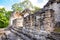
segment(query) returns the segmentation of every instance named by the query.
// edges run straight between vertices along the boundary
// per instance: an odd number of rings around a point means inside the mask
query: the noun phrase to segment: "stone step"
[[[17,33],[21,33],[31,39],[38,39],[38,36],[40,35],[35,35],[32,33],[27,32],[23,30],[22,32],[15,28],[13,28],[13,30],[19,32]],[[15,33],[15,32],[14,31],[14,33]]]
[[[42,39],[43,36],[42,35],[40,36],[40,34],[36,32],[35,33],[37,33],[37,34],[32,33],[29,30],[24,30],[24,29],[23,30],[20,30],[20,29],[14,27],[14,28],[11,28],[11,30],[12,32],[18,34],[19,36],[22,36],[22,35],[30,39],[31,40],[35,39],[38,40],[38,39]],[[45,35],[44,38],[45,38]],[[23,34],[21,35],[21,34]],[[38,35],[37,35],[38,34]]]
[[[14,29],[11,29],[10,31],[22,38],[24,40],[30,40],[30,38],[29,38],[21,32],[18,31]]]

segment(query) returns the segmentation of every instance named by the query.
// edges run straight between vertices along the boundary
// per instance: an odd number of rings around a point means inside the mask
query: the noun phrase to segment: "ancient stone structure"
[[[53,30],[50,29],[53,29],[53,26],[54,26],[54,10],[51,9],[43,10],[42,11],[37,11],[37,12],[35,12],[34,14],[27,15],[26,17],[24,17],[24,25],[25,27],[28,27],[32,29],[36,29],[40,31],[40,30],[45,30],[46,31],[52,32]],[[47,29],[48,29],[48,30]],[[50,31],[49,30],[50,30]]]
[[[49,0],[45,6],[44,5],[44,9],[53,9],[54,11],[54,21],[55,19],[54,26],[55,24],[54,28],[59,28],[60,28],[59,24],[60,26],[60,0]],[[60,33],[54,32],[56,33],[52,34],[54,36],[51,36],[57,40],[60,40],[60,36],[59,38],[60,34]],[[58,35],[59,35],[59,36],[58,37]],[[60,29],[59,29],[59,30],[60,30]]]
[[[46,35],[51,34],[49,33],[53,31],[52,28],[53,30],[53,26],[52,26],[54,22],[52,24],[53,18],[54,20],[52,13],[53,13],[55,12],[51,9],[39,11],[35,12],[35,14],[30,14],[30,9],[28,12],[27,9],[24,9],[26,10],[22,12],[22,14],[19,12],[14,13],[13,17],[12,15],[10,21],[13,23],[9,25],[11,25],[11,26],[7,28],[10,29],[5,31],[8,33],[5,33],[7,37],[6,36],[7,40],[50,40],[46,38],[49,37]],[[4,36],[3,38],[5,38]],[[12,19],[13,19],[13,20],[12,21]],[[50,21],[50,19],[51,19],[51,20]],[[19,39],[19,37],[20,37],[20,38]]]
[[[54,12],[55,24],[58,22],[60,22],[60,0],[49,0],[48,2],[44,7],[44,9],[52,9],[56,12]]]
[[[44,25],[46,31],[49,32],[53,32],[54,28],[54,21],[55,23],[54,16],[54,10],[50,9],[51,10],[46,10],[45,14]]]
[[[19,26],[23,27],[23,14],[19,13],[21,12],[16,12],[14,13],[13,13],[10,19],[10,26]]]
[[[53,32],[55,24],[58,22],[60,22],[60,8],[59,10],[60,6],[60,0],[49,0],[48,2],[44,7],[44,8],[38,11],[33,14],[30,13],[32,12],[28,9],[23,10],[25,11],[19,12],[14,12],[11,14],[10,23],[9,27],[6,29],[5,28],[4,36],[3,34],[2,38],[0,37],[2,40],[60,40],[60,38],[57,36],[56,38],[56,35],[59,35],[60,35],[60,34],[52,33],[51,35],[51,32]]]

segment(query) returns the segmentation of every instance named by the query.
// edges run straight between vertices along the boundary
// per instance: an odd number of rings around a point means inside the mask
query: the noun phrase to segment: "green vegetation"
[[[22,2],[13,4],[12,7],[13,11],[22,11],[27,8],[35,9],[35,10],[31,12],[34,12],[40,9],[39,7],[33,6],[31,2],[29,0],[25,0]],[[3,28],[8,26],[9,24],[9,19],[12,11],[6,11],[5,8],[0,8],[0,28]]]
[[[6,11],[5,8],[0,8],[0,28],[2,28],[7,27],[9,23],[9,19],[11,12],[12,11]]]
[[[39,10],[41,8],[34,6],[33,5],[29,0],[25,0],[22,2],[13,4],[12,7],[13,10],[16,11],[22,11],[27,8],[29,9],[34,9],[34,11]],[[31,10],[31,11],[32,11],[33,10]]]
[[[54,32],[55,31],[56,32],[60,32],[60,28],[55,28]]]
[[[16,11],[22,11],[26,8],[33,8],[33,7],[32,3],[28,0],[24,0],[23,2],[13,4],[12,7],[13,10]]]

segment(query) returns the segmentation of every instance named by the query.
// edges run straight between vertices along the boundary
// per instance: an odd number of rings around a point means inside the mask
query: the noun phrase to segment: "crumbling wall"
[[[49,0],[45,6],[44,5],[44,9],[53,9],[54,11],[54,16],[56,24],[58,22],[60,22],[60,0]]]

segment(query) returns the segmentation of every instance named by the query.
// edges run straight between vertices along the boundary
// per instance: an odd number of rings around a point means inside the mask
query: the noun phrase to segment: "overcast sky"
[[[0,0],[0,8],[5,7],[7,11],[8,10],[13,10],[11,8],[13,4],[18,3],[22,1],[25,1],[23,0]],[[30,0],[31,2],[34,6],[39,6],[37,7],[43,8],[43,6],[49,1],[47,0]]]

